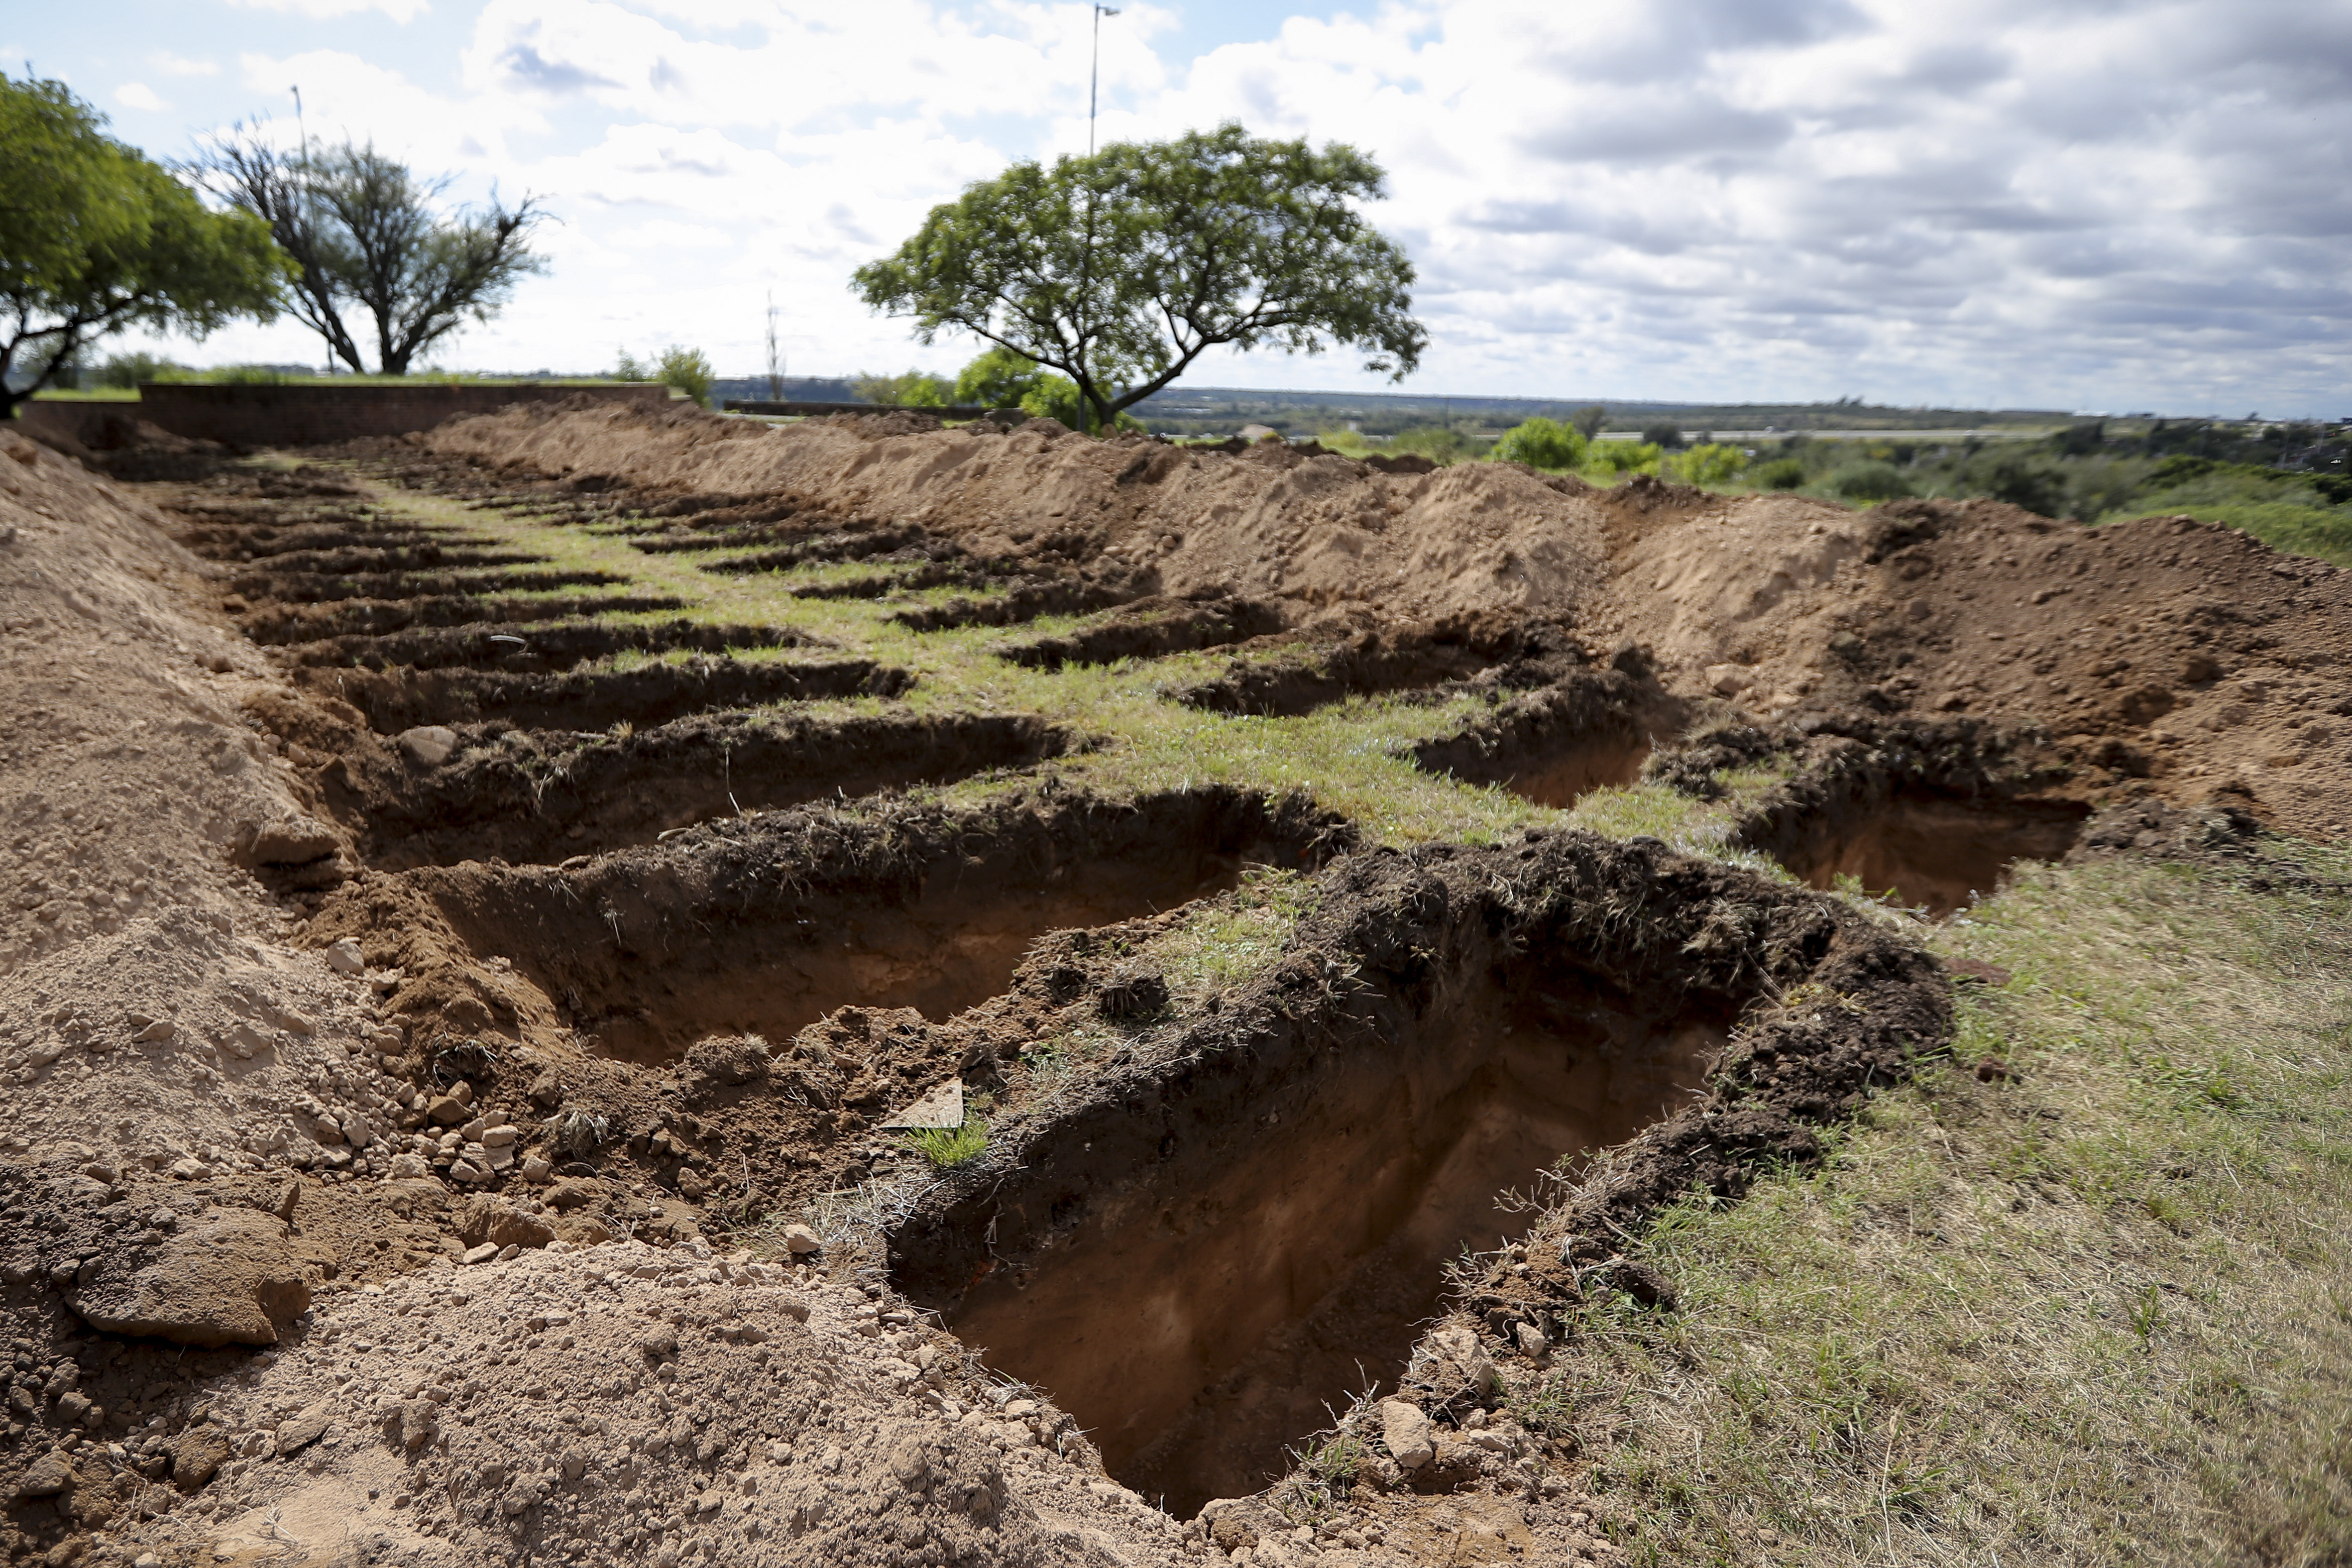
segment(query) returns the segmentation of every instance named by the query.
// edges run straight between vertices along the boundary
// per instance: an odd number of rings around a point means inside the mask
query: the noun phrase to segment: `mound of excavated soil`
[[[537,405],[444,426],[426,439],[439,451],[568,478],[583,488],[777,499],[811,528],[825,518],[918,525],[985,556],[1027,556],[1125,572],[1141,593],[1228,592],[1286,605],[1290,620],[1378,626],[1499,614],[1559,620],[1597,646],[1629,637],[1650,648],[1668,689],[1779,717],[1813,710],[1969,716],[2048,730],[2092,789],[2135,781],[2182,803],[2226,791],[2279,828],[2314,834],[2352,829],[2352,577],[2323,563],[2278,554],[2241,532],[2176,518],[2087,530],[1993,502],[1902,501],[1866,511],[1779,494],[1731,499],[1642,479],[1608,491],[1506,464],[1468,464],[1415,476],[1267,446],[1238,453],[1181,450],[1138,437],[1091,442],[1041,420],[1010,432],[841,416],[775,428],[684,413]]]
[[[532,417],[521,410],[448,424],[427,437],[434,448],[496,464],[514,464],[605,489],[615,483],[693,493],[785,496],[815,515],[917,523],[986,557],[1045,554],[1153,568],[1161,591],[1180,597],[1212,587],[1325,606],[1380,601],[1391,616],[1423,618],[1498,609],[1575,611],[1606,584],[1604,513],[1580,481],[1548,479],[1514,466],[1465,466],[1425,475],[1386,474],[1335,455],[1309,458],[1274,446],[1235,454],[1181,450],[1140,437],[1093,442],[1042,419],[1008,432],[903,428],[887,422],[842,416],[780,429],[691,415],[615,418],[585,409]]]
[[[77,1156],[107,1172],[131,1162],[194,1172],[328,1163],[349,1145],[324,1129],[383,1124],[398,1088],[372,1064],[385,1029],[366,984],[280,942],[280,915],[253,874],[341,880],[341,837],[299,809],[276,747],[238,715],[241,699],[274,680],[252,647],[190,618],[179,590],[202,565],[163,535],[156,512],[69,460],[0,430],[0,837],[5,837],[9,900],[0,910],[0,1069],[8,1083],[5,1148]]]

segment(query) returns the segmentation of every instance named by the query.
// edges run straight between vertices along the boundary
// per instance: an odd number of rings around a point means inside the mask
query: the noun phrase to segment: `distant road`
[[[2009,426],[1966,429],[1933,429],[1880,428],[1876,429],[1730,430],[1685,425],[1683,431],[1686,437],[1705,433],[1719,443],[1780,440],[1798,434],[1813,440],[1882,440],[1915,444],[1925,442],[1957,442],[1974,437],[1988,441],[2040,438],[2051,432],[2042,428]],[[1612,431],[1600,434],[1601,440],[1639,441],[1642,437],[1638,432]]]

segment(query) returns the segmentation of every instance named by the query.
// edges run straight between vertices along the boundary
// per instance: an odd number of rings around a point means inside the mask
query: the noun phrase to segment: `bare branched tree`
[[[545,271],[545,263],[529,246],[530,234],[548,215],[529,195],[510,208],[493,195],[486,209],[439,210],[452,175],[420,181],[406,166],[368,146],[311,144],[292,153],[267,142],[257,129],[240,124],[214,138],[190,169],[217,196],[264,219],[296,268],[290,300],[296,315],[323,338],[331,355],[359,373],[366,370],[360,342],[343,317],[354,306],[373,320],[377,363],[383,374],[406,374],[418,355],[469,321],[488,321],[504,306],[520,277]]]

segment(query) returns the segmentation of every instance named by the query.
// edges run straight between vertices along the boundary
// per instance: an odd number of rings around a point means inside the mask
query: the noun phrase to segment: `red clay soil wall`
[[[641,384],[591,385],[447,384],[420,381],[414,384],[142,384],[139,401],[100,403],[28,401],[18,409],[18,429],[37,440],[58,435],[96,449],[121,444],[91,437],[109,418],[145,421],[175,435],[243,447],[311,444],[426,430],[451,417],[492,413],[509,405],[584,397],[603,401],[664,406],[672,395],[666,385]]]

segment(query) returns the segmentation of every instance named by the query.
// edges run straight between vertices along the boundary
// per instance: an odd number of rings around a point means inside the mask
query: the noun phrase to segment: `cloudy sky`
[[[1354,142],[1391,170],[1391,194],[1374,216],[1414,257],[1431,348],[1407,389],[1433,393],[1766,400],[1822,398],[2189,413],[2352,414],[2352,0],[1496,0],[1165,1],[1129,5],[1101,26],[1101,136],[1156,137],[1237,118],[1255,132]],[[551,272],[441,355],[457,368],[593,370],[669,342],[702,346],[726,375],[759,370],[766,297],[773,290],[790,374],[959,365],[973,344],[916,348],[902,323],[868,315],[847,292],[849,270],[906,238],[929,207],[1015,159],[1083,150],[1087,134],[1089,7],[989,0],[116,0],[103,7],[14,5],[0,22],[0,61],[67,80],[133,143],[169,158],[230,120],[261,118],[291,141],[296,85],[312,133],[363,139],[457,179],[457,195],[540,193],[562,221],[544,232]],[[1345,357],[1264,354],[1204,363],[1196,383],[1368,389],[1382,384]],[[187,352],[197,362],[315,359],[316,340],[284,326],[230,330]]]

